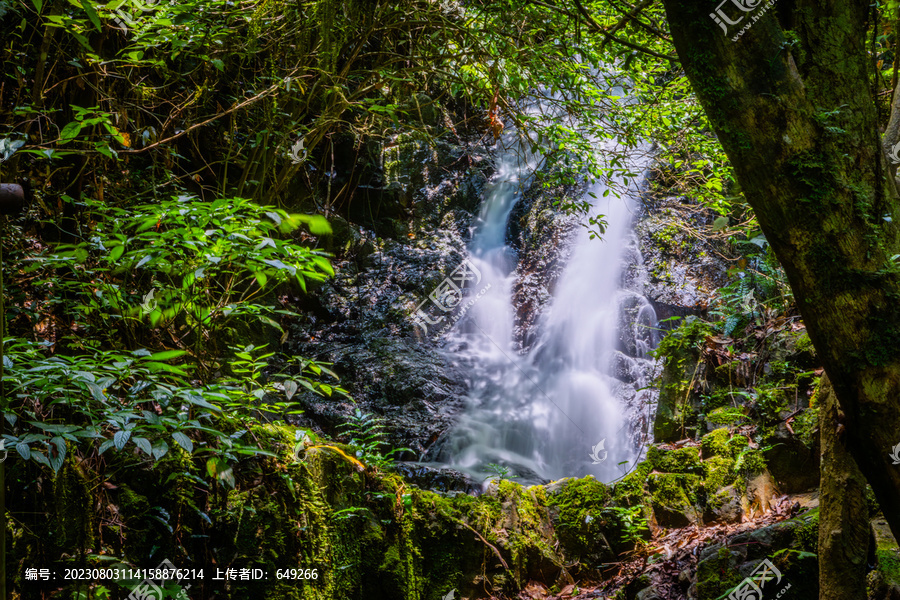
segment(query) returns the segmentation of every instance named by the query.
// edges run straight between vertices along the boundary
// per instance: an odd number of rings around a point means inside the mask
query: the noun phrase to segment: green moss
[[[602,523],[599,517],[602,508],[610,502],[612,495],[608,487],[591,476],[568,483],[558,491],[546,495],[547,504],[558,515],[557,534],[565,544],[579,554],[585,554],[592,548],[602,530]]]
[[[728,443],[731,438],[731,436],[727,429],[721,428],[713,431],[707,434],[701,438],[701,447],[703,459],[707,459],[716,456],[729,456],[730,454]]]
[[[807,332],[805,331],[796,338],[795,344],[795,348],[797,352],[802,353],[807,352],[811,354],[815,355],[815,349],[811,340]]]
[[[699,476],[690,474],[654,473],[648,477],[648,483],[651,499],[651,505],[658,523],[663,526],[669,526],[680,527],[696,521],[699,513],[697,508],[703,498],[702,480]]]
[[[645,460],[637,465],[635,469],[615,484],[613,492],[613,499],[616,505],[622,507],[638,505],[644,503],[645,498],[648,493],[646,489],[646,483],[648,475],[652,469],[652,464],[649,460]]]
[[[56,532],[55,542],[64,550],[70,553],[78,552],[83,554],[94,545],[94,528],[92,521],[93,512],[90,490],[85,474],[73,464],[71,458],[66,460],[54,479],[53,486],[55,504]]]
[[[725,456],[715,456],[703,462],[706,473],[704,483],[705,489],[711,494],[726,486],[733,484],[737,480],[737,475],[734,469],[735,460]]]
[[[814,444],[818,429],[818,419],[819,407],[814,407],[803,411],[798,415],[794,417],[793,426],[794,432],[805,445],[810,446]]]
[[[648,451],[648,460],[656,470],[669,473],[687,473],[702,474],[704,471],[700,459],[700,447],[688,446],[671,450],[653,446]]]
[[[699,563],[697,570],[697,597],[704,600],[710,600],[724,596],[741,582],[743,578],[737,568],[737,555],[726,548],[721,548],[716,555]]]
[[[803,517],[805,522],[794,531],[794,546],[804,551],[809,552],[816,553],[818,546],[819,514],[818,507]]]
[[[736,468],[739,474],[746,476],[751,476],[760,473],[766,469],[766,461],[763,452],[758,449],[750,449],[740,454],[737,459]]]

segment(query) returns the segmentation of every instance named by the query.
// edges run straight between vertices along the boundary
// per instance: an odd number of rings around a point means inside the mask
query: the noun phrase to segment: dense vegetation
[[[734,502],[757,502],[748,514],[767,514],[766,473],[785,491],[807,491],[816,485],[790,464],[817,454],[821,365],[769,240],[780,231],[769,221],[764,235],[743,195],[744,167],[733,169],[718,138],[728,126],[709,106],[717,91],[704,83],[699,103],[676,51],[662,3],[586,2],[285,1],[0,0],[0,181],[22,183],[30,199],[23,213],[1,219],[4,294],[1,433],[10,456],[5,472],[9,521],[4,564],[10,597],[118,598],[129,593],[122,585],[25,581],[25,567],[177,564],[280,568],[320,568],[320,580],[198,584],[190,598],[243,597],[256,592],[272,598],[442,598],[448,592],[513,595],[534,579],[577,594],[576,580],[598,583],[630,600],[648,583],[614,565],[672,559],[671,552],[651,549],[651,530],[724,522]],[[658,446],[614,488],[590,480],[525,489],[499,476],[491,494],[450,496],[416,488],[390,470],[400,450],[385,444],[384,422],[363,413],[323,434],[293,427],[309,395],[337,403],[352,402],[353,392],[330,363],[294,350],[292,329],[342,261],[357,261],[350,224],[371,231],[379,244],[429,236],[435,227],[391,183],[411,176],[406,147],[456,145],[472,156],[512,128],[542,157],[539,181],[548,190],[571,189],[587,178],[629,182],[626,153],[654,152],[648,198],[682,198],[652,235],[669,257],[716,252],[729,266],[699,320],[683,321],[656,350],[665,363],[655,435]],[[860,27],[873,120],[886,124],[897,77],[895,7],[878,5]],[[788,531],[772,549],[786,572],[809,578],[818,516],[808,514],[777,531]],[[741,559],[722,550],[698,568],[697,597],[715,599],[739,583]],[[841,107],[828,105],[811,116],[828,136],[844,135]],[[824,166],[807,156],[795,177],[815,188]],[[565,196],[554,209],[581,217],[589,203]],[[881,557],[876,591],[892,576]],[[785,33],[782,50],[801,43]],[[601,137],[617,143],[596,153]],[[602,217],[586,225],[602,233]],[[720,32],[704,13],[703,27]]]

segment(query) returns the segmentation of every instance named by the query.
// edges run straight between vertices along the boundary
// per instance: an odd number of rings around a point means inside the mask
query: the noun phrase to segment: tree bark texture
[[[891,258],[900,253],[900,208],[888,161],[881,144],[873,85],[874,69],[866,49],[870,3],[854,0],[734,0],[718,5],[707,0],[663,0],[679,57],[697,95],[735,169],[739,183],[777,257],[785,269],[814,346],[823,361],[845,415],[846,445],[871,485],[895,536],[900,535],[900,468],[890,463],[889,450],[900,441],[900,264]],[[715,22],[719,5],[733,25]]]
[[[869,538],[869,523],[866,496],[866,481],[846,448],[835,424],[843,422],[843,416],[832,388],[825,375],[820,387],[819,400],[819,421],[821,456],[820,469],[821,473],[818,550],[819,560],[819,600],[867,600],[866,573]]]

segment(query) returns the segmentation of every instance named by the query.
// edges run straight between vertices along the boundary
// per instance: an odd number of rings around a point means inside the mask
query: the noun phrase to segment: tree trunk
[[[825,375],[821,384],[819,396],[819,421],[821,456],[821,473],[818,550],[819,560],[819,600],[867,600],[866,578],[867,556],[869,538],[869,525],[865,479],[845,447],[837,426],[844,419],[835,394]]]
[[[736,171],[737,178],[767,238],[787,274],[810,335],[846,415],[846,445],[873,488],[895,536],[900,535],[900,468],[891,464],[888,452],[900,439],[900,266],[891,258],[900,253],[900,209],[894,182],[881,143],[872,86],[873,68],[865,48],[869,3],[847,0],[782,0],[764,5],[760,0],[736,0],[720,5],[729,22],[717,23],[710,14],[717,4],[698,0],[664,0],[670,27],[681,62]],[[748,24],[753,25],[736,40],[732,39]]]

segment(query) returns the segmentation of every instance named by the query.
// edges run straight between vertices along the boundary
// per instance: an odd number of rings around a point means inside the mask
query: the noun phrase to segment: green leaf
[[[105,402],[106,398],[100,386],[95,383],[89,381],[86,384],[92,396],[96,401],[101,402]]]
[[[136,446],[146,454],[149,456],[152,455],[152,448],[150,443],[148,439],[141,437],[136,437],[132,440]]]
[[[123,255],[125,248],[124,244],[119,244],[121,245],[114,246],[110,252],[108,258],[110,262],[115,262]]]
[[[718,231],[723,229],[727,227],[729,223],[729,218],[726,216],[720,216],[713,221],[712,227],[712,231]]]
[[[168,452],[169,448],[168,444],[164,441],[160,441],[157,445],[152,448],[152,455],[155,460],[159,460]]]
[[[115,446],[117,450],[122,450],[128,441],[131,436],[131,432],[126,430],[120,430],[115,433],[113,439]]]
[[[193,442],[187,435],[179,431],[177,431],[172,434],[173,439],[184,449],[191,454],[193,451]]]
[[[221,408],[208,402],[201,397],[197,395],[193,394],[189,394],[185,396],[185,397],[188,402],[195,405],[205,408],[209,409],[215,412],[221,412]]]
[[[92,0],[81,0],[81,5],[91,22],[95,27],[97,31],[101,31],[101,24],[97,13],[92,3]]]
[[[66,453],[65,439],[58,437],[51,440],[57,450],[53,455],[49,457],[49,463],[54,472],[58,472],[63,465]]]
[[[74,140],[79,134],[83,126],[82,122],[74,121],[67,124],[60,133],[60,144],[65,144]]]
[[[51,468],[51,464],[47,456],[40,452],[35,451],[31,454],[31,458],[37,462]]]
[[[36,9],[38,13],[40,13],[42,9],[42,0],[32,0],[32,2]]]
[[[186,376],[190,375],[185,369],[164,363],[158,362],[147,362],[145,364],[149,371],[153,373],[164,372],[172,373],[177,375]]]
[[[19,442],[16,446],[16,450],[21,457],[25,460],[29,460],[31,456],[31,452],[29,447],[27,443],[23,442]]]
[[[320,215],[291,215],[292,219],[306,223],[309,230],[313,235],[331,235],[333,231],[326,218]]]
[[[180,350],[169,350],[155,353],[146,358],[149,360],[158,361],[165,361],[185,355],[188,351]]]

